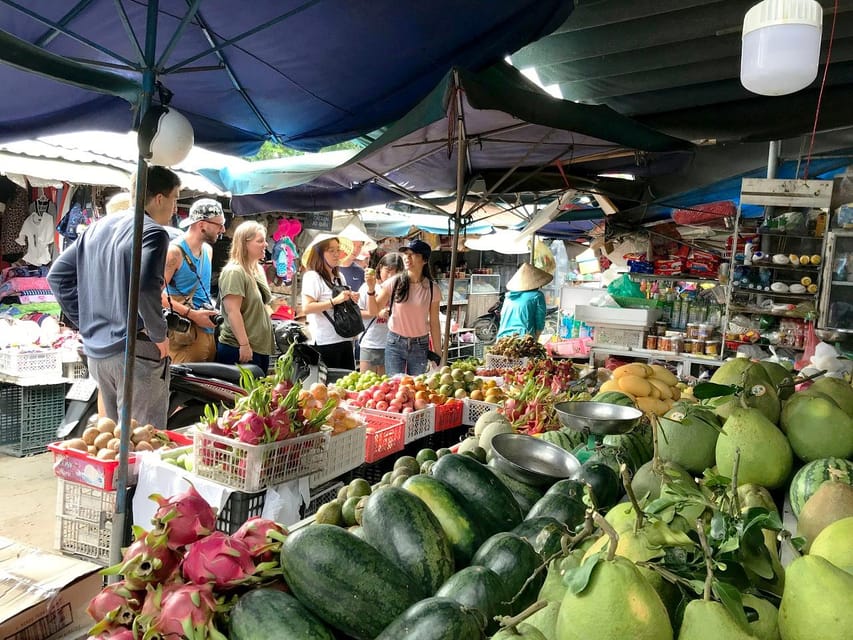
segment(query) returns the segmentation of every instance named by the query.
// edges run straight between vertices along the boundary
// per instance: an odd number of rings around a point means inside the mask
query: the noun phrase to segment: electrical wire
[[[833,17],[828,47],[827,56],[817,102],[814,122],[810,140],[809,149],[804,170],[804,179],[808,179],[809,173],[809,169],[815,142],[824,89],[826,84],[831,60],[832,48],[834,40],[838,10],[838,0],[835,0],[834,5]]]

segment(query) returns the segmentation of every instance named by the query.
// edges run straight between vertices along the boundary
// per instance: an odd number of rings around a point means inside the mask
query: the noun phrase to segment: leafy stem
[[[697,519],[696,528],[699,538],[702,550],[705,558],[706,574],[704,582],[703,597],[703,601],[710,601],[714,576],[714,566],[711,549],[706,538],[704,524],[701,519]]]
[[[623,484],[630,501],[635,511],[635,517],[634,532],[638,534],[643,527],[644,519],[644,512],[640,506],[632,487],[631,482],[631,478],[626,464],[622,463],[620,466],[620,473]]]
[[[740,516],[741,510],[740,500],[738,492],[738,478],[741,453],[740,449],[738,446],[735,450],[733,465],[731,484],[731,488],[733,495],[733,499],[735,511],[732,515],[736,518]]]
[[[609,536],[609,542],[606,559],[611,562],[615,556],[619,538],[618,534],[609,522],[608,523],[600,513],[596,512],[592,515],[596,525],[597,525]]]

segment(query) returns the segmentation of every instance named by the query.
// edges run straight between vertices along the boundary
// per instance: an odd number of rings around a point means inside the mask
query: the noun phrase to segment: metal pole
[[[779,159],[781,148],[781,140],[773,140],[769,142],[768,155],[767,178],[770,179],[775,179],[777,172]]]
[[[127,488],[131,412],[132,408],[136,345],[138,326],[139,293],[141,273],[141,260],[147,169],[146,161],[140,153],[137,162],[134,223],[131,270],[129,285],[129,304],[126,318],[127,332],[124,360],[123,400],[119,410],[119,423],[121,428],[118,471],[116,485],[116,503],[112,526],[110,553],[111,565],[121,561],[123,538],[128,511]],[[138,105],[140,121],[150,105],[155,85],[154,61],[155,63],[159,0],[149,0],[147,10],[145,49],[145,66],[143,71],[142,88]],[[156,425],[163,428],[167,425]]]
[[[443,343],[441,354],[441,361],[442,365],[446,364],[450,339],[456,265],[457,261],[458,245],[465,194],[465,160],[467,155],[466,146],[467,142],[464,125],[464,115],[462,109],[462,103],[461,88],[459,82],[458,74],[454,71],[455,98],[457,102],[456,116],[457,120],[457,180],[456,207],[454,215],[454,226],[452,238],[452,243],[447,314],[445,323]]]

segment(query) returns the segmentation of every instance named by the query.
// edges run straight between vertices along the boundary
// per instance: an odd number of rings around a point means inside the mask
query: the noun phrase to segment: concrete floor
[[[55,550],[56,479],[53,473],[53,453],[46,453],[38,455],[20,458],[0,454],[0,536],[30,545],[45,550]]]

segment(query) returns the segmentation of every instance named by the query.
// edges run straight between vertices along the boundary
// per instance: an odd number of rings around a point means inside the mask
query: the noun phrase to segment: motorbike
[[[248,370],[257,378],[267,374],[254,364],[240,365],[230,365],[212,362],[174,364],[170,365],[170,391],[167,429],[174,430],[189,426],[198,422],[204,414],[205,405],[212,404],[225,408],[233,407],[237,398],[246,394],[240,385],[241,369]],[[315,383],[327,381],[328,372],[317,351],[309,346],[301,325],[294,322],[275,323],[274,329],[277,348],[284,354],[293,344],[294,381],[299,379],[306,388]],[[91,377],[75,381],[66,395],[66,412],[56,434],[60,438],[81,437],[91,417],[97,415],[97,384]]]
[[[478,341],[488,344],[494,343],[496,339],[500,324],[501,313],[505,297],[505,292],[502,292],[496,302],[488,309],[486,313],[478,317],[471,325],[475,335]],[[553,333],[556,328],[552,326],[557,307],[555,306],[546,308],[546,330]]]

